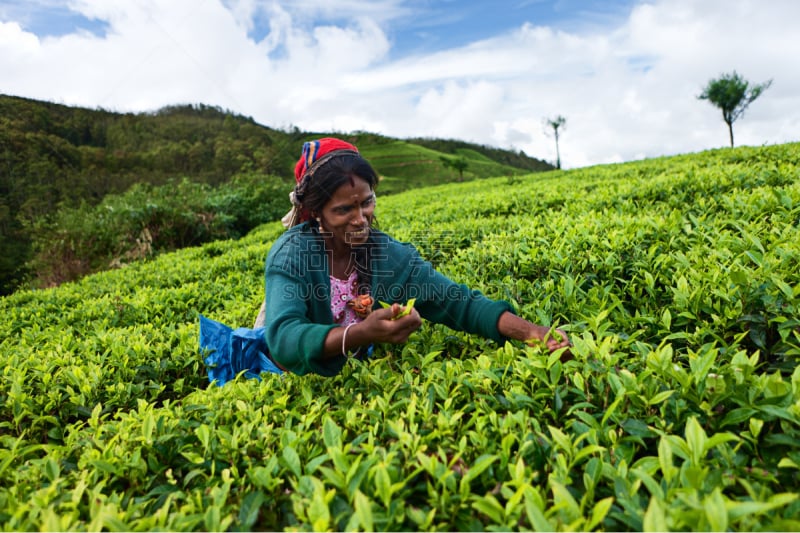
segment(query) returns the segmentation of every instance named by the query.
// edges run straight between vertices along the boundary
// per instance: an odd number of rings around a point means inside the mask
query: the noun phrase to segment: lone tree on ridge
[[[759,84],[752,85],[735,71],[733,73],[723,74],[719,78],[710,80],[698,98],[706,100],[721,109],[724,121],[728,125],[731,148],[734,146],[733,123],[743,114],[747,107],[763,93],[771,85],[772,80]]]
[[[450,158],[442,156],[440,158],[444,167],[447,168],[451,168],[459,173],[459,181],[463,181],[463,175],[464,171],[468,168],[469,164],[467,160],[462,156],[454,158]]]
[[[553,129],[556,145],[557,156],[556,165],[557,169],[561,169],[560,153],[559,148],[559,128],[565,127],[566,122],[566,118],[560,115],[555,118],[549,118],[545,119],[546,125]]]

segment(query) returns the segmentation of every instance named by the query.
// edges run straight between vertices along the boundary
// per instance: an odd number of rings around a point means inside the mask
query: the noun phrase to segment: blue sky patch
[[[88,32],[100,37],[106,36],[109,26],[106,21],[90,18],[70,9],[64,4],[52,2],[41,2],[26,0],[11,0],[0,3],[0,21],[17,21],[25,31],[33,33],[39,37],[55,37],[82,32]]]
[[[490,2],[482,0],[460,0],[456,2],[444,0],[413,0],[407,3],[414,8],[413,15],[393,22],[389,35],[393,43],[392,54],[397,57],[460,47],[476,41],[491,38],[520,29],[526,23],[535,26],[545,26],[572,32],[618,24],[627,17],[635,2],[631,0],[494,0]]]

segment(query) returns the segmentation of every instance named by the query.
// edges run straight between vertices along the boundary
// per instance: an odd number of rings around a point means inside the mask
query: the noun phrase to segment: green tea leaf
[[[330,417],[326,417],[323,426],[323,437],[325,444],[328,448],[341,448],[342,446],[341,430],[334,420]]]
[[[524,502],[526,514],[534,530],[542,532],[555,531],[556,529],[545,516],[543,509],[543,503],[541,498],[533,487],[527,485],[524,489]]]
[[[587,530],[593,530],[601,524],[607,515],[613,504],[615,499],[614,497],[608,497],[596,502],[593,507],[589,521],[585,528]]]
[[[265,500],[265,496],[263,492],[259,491],[248,493],[242,500],[241,507],[239,508],[238,519],[239,523],[244,530],[251,530],[258,518],[261,506]]]
[[[565,518],[565,521],[571,522],[579,518],[581,515],[580,507],[575,499],[564,484],[555,481],[551,476],[549,484],[553,494],[553,504]]]
[[[285,446],[282,452],[282,456],[285,464],[294,475],[298,478],[302,475],[301,463],[300,458],[297,452],[293,447],[289,446]]]
[[[354,500],[355,513],[364,531],[374,531],[373,518],[372,510],[370,501],[360,490],[356,490]]]
[[[712,449],[726,442],[739,441],[740,437],[731,433],[724,432],[722,433],[716,433],[711,436],[707,438],[705,445],[705,450],[707,451]]]
[[[410,298],[407,302],[402,308],[398,314],[391,319],[397,319],[407,315],[411,312],[415,304],[416,298]],[[390,304],[383,301],[379,301],[379,304],[384,308],[391,308],[393,304]]]
[[[763,515],[776,509],[787,506],[792,503],[798,500],[800,496],[796,493],[778,493],[769,497],[768,501],[742,501],[730,502],[728,506],[728,518],[731,520],[738,520],[745,516],[754,515]]]
[[[500,504],[495,497],[490,494],[476,499],[472,502],[472,507],[482,513],[489,517],[492,522],[496,524],[504,524],[504,508]]]
[[[210,505],[206,510],[204,514],[204,522],[206,531],[221,531],[221,512],[219,507],[215,505]]]
[[[673,459],[672,449],[666,437],[662,436],[659,441],[658,450],[658,458],[661,471],[665,481],[669,484],[673,478],[676,467],[674,466]]]
[[[307,509],[308,519],[314,531],[328,531],[330,528],[331,516],[329,506],[327,499],[327,495],[322,484],[318,480],[314,479],[314,488],[312,497]]]
[[[381,499],[382,502],[387,509],[390,508],[393,491],[391,481],[386,466],[381,463],[374,468],[375,476],[375,486],[377,494]]]
[[[463,478],[464,482],[468,483],[475,479],[487,469],[496,461],[498,460],[498,456],[494,455],[483,454],[470,466]]]
[[[663,391],[658,393],[648,400],[648,405],[657,405],[661,403],[666,400],[674,394],[675,394],[675,390],[669,390],[667,391]]]
[[[643,524],[643,531],[648,532],[664,532],[669,531],[665,510],[661,502],[656,497],[651,497],[646,511],[644,515]]]
[[[209,452],[210,434],[211,434],[210,429],[206,424],[202,424],[195,429],[195,433],[200,441],[204,451]]]
[[[701,465],[701,459],[705,456],[707,436],[695,417],[692,417],[687,420],[686,427],[686,441],[691,457],[692,464],[697,465]]]
[[[709,531],[724,531],[728,530],[728,513],[726,509],[726,503],[720,488],[717,486],[711,494],[704,499],[703,504],[704,511],[709,524]]]

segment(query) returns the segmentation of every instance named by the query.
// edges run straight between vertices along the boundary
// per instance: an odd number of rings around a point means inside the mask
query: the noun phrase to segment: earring
[[[321,219],[320,217],[317,217],[316,220],[318,223],[318,228],[320,233],[324,233],[325,231],[325,230],[322,224]]]

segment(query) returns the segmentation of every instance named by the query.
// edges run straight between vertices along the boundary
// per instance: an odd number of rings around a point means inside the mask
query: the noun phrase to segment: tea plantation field
[[[235,326],[251,326],[263,295],[263,263],[272,241],[284,230],[278,223],[263,226],[241,240],[211,243],[44,291],[17,293],[0,300],[0,527],[4,530],[466,530],[717,531],[800,530],[800,162],[800,144],[734,149],[520,177],[502,177],[417,190],[379,199],[377,213],[382,230],[412,243],[446,275],[510,302],[527,318],[571,332],[574,358],[563,362],[535,347],[496,343],[427,324],[403,346],[379,346],[372,362],[353,361],[335,378],[263,375],[263,381],[239,379],[222,387],[209,386],[198,347],[198,314]]]

